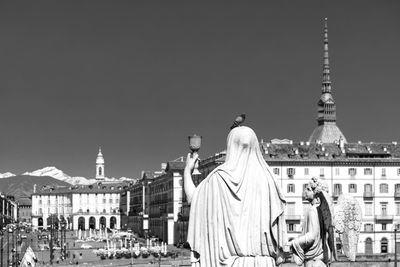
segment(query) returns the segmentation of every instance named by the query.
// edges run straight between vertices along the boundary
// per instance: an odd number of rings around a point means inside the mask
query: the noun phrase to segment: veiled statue
[[[361,208],[357,200],[353,196],[347,195],[341,195],[338,200],[338,202],[335,206],[335,227],[336,231],[339,235],[342,245],[342,249],[344,253],[350,261],[355,261],[360,230],[362,222],[362,217]]]
[[[227,139],[226,162],[216,168],[196,187],[193,183],[191,174],[198,159],[196,155],[188,155],[184,175],[184,187],[188,201],[191,205],[188,234],[188,239],[192,252],[192,266],[210,267],[225,266],[241,266],[245,267],[260,266],[275,266],[281,263],[284,257],[283,252],[284,247],[287,243],[286,226],[284,212],[286,203],[281,191],[262,155],[256,135],[250,127],[241,126],[231,129]]]
[[[312,178],[305,188],[304,195],[305,199],[310,202],[310,207],[305,216],[302,235],[296,238],[291,241],[291,247],[293,254],[293,258],[297,265],[301,266],[304,264],[305,267],[324,267],[330,264],[331,260],[336,258],[336,254],[334,238],[333,211],[327,187],[322,181],[317,178]]]

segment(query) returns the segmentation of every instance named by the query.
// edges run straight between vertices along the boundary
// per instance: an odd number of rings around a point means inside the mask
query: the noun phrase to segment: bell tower
[[[99,150],[96,161],[96,177],[94,177],[98,180],[104,180],[105,177],[104,172],[104,159],[101,151],[101,147],[99,147]]]

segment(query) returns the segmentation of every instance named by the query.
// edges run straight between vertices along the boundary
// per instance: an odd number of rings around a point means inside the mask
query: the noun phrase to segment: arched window
[[[89,229],[95,229],[96,225],[96,221],[95,216],[94,218],[93,216],[89,218]]]
[[[85,230],[85,218],[83,217],[79,217],[78,222],[78,229],[83,230]]]
[[[98,174],[99,172],[99,175],[102,175],[102,167],[99,167],[98,171],[99,170]]]
[[[116,219],[113,215],[110,219],[110,229],[114,229],[116,226]]]
[[[106,226],[106,219],[103,215],[101,218],[100,216],[100,229],[104,229]]]
[[[381,241],[381,253],[387,253],[388,251],[388,240],[386,238],[382,238]]]
[[[373,250],[372,239],[368,237],[365,241],[365,254],[373,254]]]
[[[388,184],[384,183],[380,184],[380,193],[388,193]]]

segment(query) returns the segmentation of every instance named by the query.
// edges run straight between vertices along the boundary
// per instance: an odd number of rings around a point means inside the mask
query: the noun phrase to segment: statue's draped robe
[[[326,266],[323,262],[323,244],[321,236],[321,229],[319,220],[318,211],[315,205],[312,205],[306,214],[304,223],[303,228],[303,235],[300,236],[292,241],[294,252],[294,259],[296,263],[300,266],[304,262],[306,267],[310,266],[315,267],[322,266]]]
[[[209,174],[207,178],[200,183],[194,193],[191,205],[188,235],[188,241],[192,250],[192,266],[210,267],[219,266],[275,266],[275,262],[281,254],[283,247],[286,243],[286,225],[284,215],[285,201],[276,182],[262,156],[255,133],[249,127],[239,127],[232,130],[228,137],[228,142],[226,162]]]

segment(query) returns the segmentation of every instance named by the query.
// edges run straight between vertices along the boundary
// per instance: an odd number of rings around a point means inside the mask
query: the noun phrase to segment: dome
[[[104,160],[101,150],[101,148],[99,148],[99,152],[96,160],[96,164],[103,164],[105,163]]]
[[[314,143],[318,142],[316,141],[320,141],[323,143],[333,143],[339,141],[341,137],[346,144],[347,142],[345,137],[339,128],[335,123],[331,123],[333,124],[325,124],[317,126],[314,130],[312,134],[309,139],[309,142]]]

